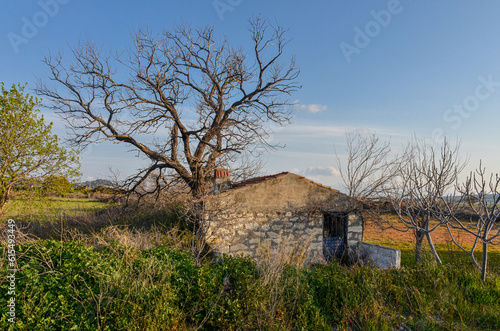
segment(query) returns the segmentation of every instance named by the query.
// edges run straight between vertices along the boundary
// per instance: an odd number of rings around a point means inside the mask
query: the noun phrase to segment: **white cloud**
[[[317,167],[310,167],[306,168],[303,172],[306,177],[309,176],[320,176],[327,177],[336,176],[340,176],[340,172],[332,166],[325,167],[319,166]]]
[[[295,109],[302,111],[304,111],[315,114],[328,109],[328,107],[324,105],[318,104],[300,104],[298,99],[295,103]]]

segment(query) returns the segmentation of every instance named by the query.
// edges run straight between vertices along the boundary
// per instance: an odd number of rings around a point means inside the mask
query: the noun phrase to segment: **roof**
[[[303,176],[288,172],[282,172],[280,173],[266,176],[258,177],[253,178],[246,180],[233,184],[232,185],[232,189],[237,189],[261,183],[269,180],[272,179],[278,178],[286,175],[291,174],[300,178],[302,178],[316,185],[321,187],[326,188],[335,192],[340,193],[339,191],[332,188],[313,181]]]
[[[265,176],[260,177],[256,177],[239,182],[231,185],[233,190],[234,189],[240,188],[260,183],[268,180],[271,179],[277,178],[285,175],[289,173],[287,172],[281,172],[281,173]]]

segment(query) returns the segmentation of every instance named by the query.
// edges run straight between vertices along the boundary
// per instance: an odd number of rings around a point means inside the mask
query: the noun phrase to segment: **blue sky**
[[[4,0],[0,17],[0,78],[7,86],[19,82],[28,82],[28,89],[34,88],[37,79],[48,80],[48,70],[41,61],[45,55],[61,51],[69,56],[68,46],[74,45],[80,40],[90,39],[107,49],[122,50],[130,45],[130,36],[137,28],[146,27],[158,33],[177,24],[189,23],[194,26],[215,25],[216,31],[235,44],[244,46],[249,42],[248,19],[259,14],[288,28],[291,39],[286,56],[294,54],[301,71],[299,82],[304,87],[291,98],[299,103],[294,109],[294,123],[286,128],[277,128],[273,141],[285,144],[285,148],[263,156],[267,161],[264,173],[293,171],[340,189],[340,180],[335,170],[334,145],[339,152],[344,151],[344,130],[357,128],[376,132],[384,139],[390,138],[396,149],[414,133],[425,139],[444,135],[462,140],[462,153],[470,157],[468,170],[475,168],[481,158],[488,171],[499,172],[500,146],[496,138],[500,116],[500,44],[498,37],[500,1],[413,1],[409,0],[369,1],[270,1],[230,0],[140,1],[52,0],[30,1]],[[86,150],[82,164],[83,179],[110,176],[109,167],[117,168],[123,177],[130,174],[144,162],[124,146],[102,143]],[[54,130],[64,137],[64,126],[57,116],[45,110],[46,118],[54,122]]]

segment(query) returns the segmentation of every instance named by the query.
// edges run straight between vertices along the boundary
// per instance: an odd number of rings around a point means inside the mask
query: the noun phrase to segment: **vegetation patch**
[[[113,240],[94,247],[82,242],[68,241],[39,240],[18,245],[17,298],[17,317],[15,326],[9,324],[5,313],[0,320],[1,329],[33,329],[42,330],[65,329],[140,330],[223,329],[227,330],[246,329],[304,329],[317,330],[346,329],[373,330],[401,328],[413,329],[500,329],[500,277],[495,273],[482,282],[477,271],[469,264],[447,263],[439,267],[430,259],[423,263],[390,270],[379,270],[361,266],[343,267],[336,263],[305,268],[289,265],[273,266],[256,263],[248,258],[223,256],[204,260],[200,265],[189,251],[164,244],[145,250]],[[3,275],[0,282],[0,299],[5,303],[8,284]],[[2,275],[6,274],[6,265],[2,265]]]

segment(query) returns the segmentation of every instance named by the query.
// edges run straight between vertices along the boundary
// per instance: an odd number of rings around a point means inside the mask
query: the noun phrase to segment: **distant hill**
[[[496,198],[498,198],[498,195],[488,194],[486,194],[486,200],[488,204],[493,204]],[[455,201],[457,201],[461,199],[463,197],[459,195],[455,196],[446,196],[447,199],[451,199]],[[478,197],[474,195],[471,195],[477,199]]]
[[[109,180],[103,179],[97,179],[95,180],[83,182],[79,185],[84,186],[85,186],[90,189],[93,189],[100,186],[102,187],[106,187],[113,188],[116,186]]]

